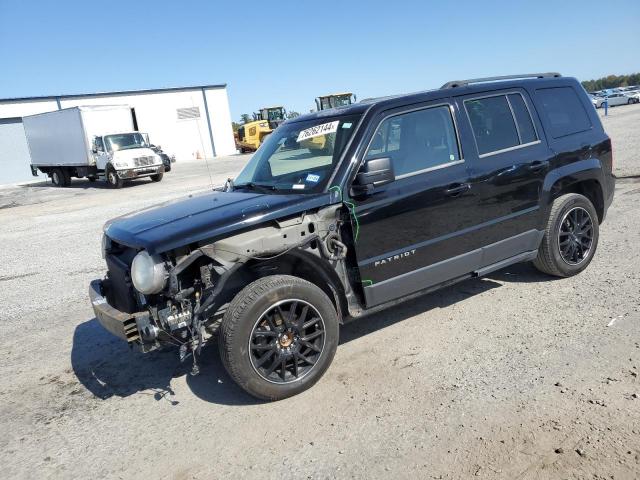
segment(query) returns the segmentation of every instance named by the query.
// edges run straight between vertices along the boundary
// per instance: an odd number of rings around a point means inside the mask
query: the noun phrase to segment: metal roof
[[[35,96],[4,98],[0,98],[0,103],[5,102],[10,102],[31,101],[35,100],[39,101],[48,100],[55,100],[76,98],[91,97],[113,96],[138,94],[155,93],[169,92],[193,90],[197,90],[217,88],[226,88],[227,84],[223,83],[224,84],[217,84],[197,85],[178,87],[171,87],[147,89],[129,90],[114,91],[79,94],[67,94],[55,95]]]

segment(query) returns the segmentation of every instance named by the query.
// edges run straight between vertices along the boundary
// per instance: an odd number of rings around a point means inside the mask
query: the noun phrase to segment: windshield
[[[279,120],[283,119],[283,113],[281,109],[273,109],[271,110],[267,110],[267,120],[271,121],[275,120]]]
[[[117,134],[105,136],[105,141],[108,151],[112,152],[120,150],[139,148],[148,147],[148,144],[141,133],[135,132],[136,133]]]
[[[285,193],[317,193],[324,189],[345,147],[352,135],[360,115],[352,115],[285,124],[270,134],[235,180],[235,189],[252,189]]]
[[[335,97],[334,104],[335,107],[337,107],[349,105],[352,103],[351,100],[351,95],[344,95],[346,96],[341,96]]]

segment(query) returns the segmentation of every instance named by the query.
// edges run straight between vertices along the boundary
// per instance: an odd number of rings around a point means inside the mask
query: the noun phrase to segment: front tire
[[[115,169],[111,166],[108,166],[106,173],[106,180],[109,187],[116,189],[122,188],[124,182],[118,175]]]
[[[164,172],[162,171],[154,175],[151,175],[150,177],[153,182],[160,182],[163,178]]]
[[[317,286],[300,278],[286,275],[275,275],[261,278],[250,284],[237,294],[224,315],[220,329],[219,348],[222,361],[228,373],[240,387],[253,396],[265,400],[279,400],[299,393],[309,388],[319,380],[331,363],[338,345],[339,331],[336,309],[327,295]]]
[[[597,247],[599,236],[599,224],[597,213],[591,201],[582,195],[573,193],[569,193],[556,198],[553,202],[542,242],[539,248],[537,258],[533,261],[537,269],[547,274],[559,277],[567,277],[578,274],[588,266],[594,255]]]

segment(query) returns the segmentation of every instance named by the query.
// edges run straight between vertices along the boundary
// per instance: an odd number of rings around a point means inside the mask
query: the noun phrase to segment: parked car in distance
[[[637,91],[627,92],[624,94],[634,99],[636,104],[640,102],[640,90]]]
[[[604,106],[604,102],[606,101],[609,107],[638,103],[640,99],[634,96],[623,93],[614,93],[604,97],[595,98],[595,102],[592,102],[596,108],[600,108]]]
[[[162,151],[161,147],[150,143],[150,148],[158,155],[159,155],[162,161],[164,168],[165,173],[171,171],[171,164],[176,162],[176,158],[175,160],[175,155],[170,156]]]
[[[95,315],[104,328],[143,352],[177,344],[180,358],[193,362],[192,374],[199,373],[197,362],[202,345],[216,338],[223,363],[231,378],[252,396],[273,401],[300,393],[318,381],[329,367],[339,343],[339,324],[462,280],[482,276],[519,262],[531,262],[546,275],[564,278],[581,273],[591,262],[598,246],[599,230],[614,196],[611,142],[579,81],[548,73],[449,82],[436,90],[371,100],[292,118],[271,133],[238,176],[219,191],[208,192],[115,219],[105,225],[102,249],[108,271],[105,278],[90,283],[89,294]],[[314,149],[309,139],[323,138],[326,149]],[[522,304],[522,316],[526,322],[527,310],[536,306]]]

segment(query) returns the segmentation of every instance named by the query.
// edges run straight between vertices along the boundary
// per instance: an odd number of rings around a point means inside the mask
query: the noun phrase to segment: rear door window
[[[506,95],[488,97],[468,100],[464,102],[467,113],[474,133],[479,154],[482,155],[510,148],[520,144],[518,132]]]
[[[550,129],[551,137],[558,138],[584,131],[590,129],[592,125],[586,110],[574,89],[571,87],[554,87],[536,90],[536,95],[541,106],[542,111],[548,122]]]

